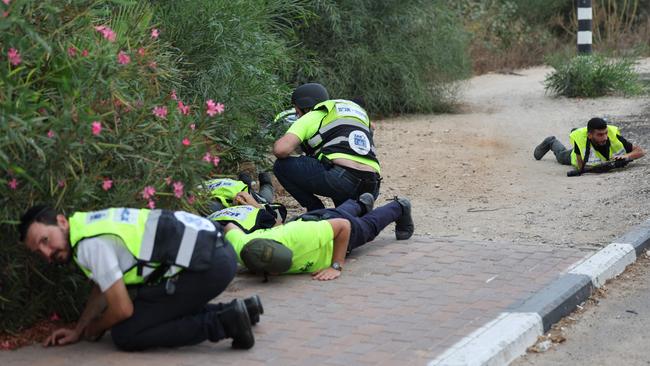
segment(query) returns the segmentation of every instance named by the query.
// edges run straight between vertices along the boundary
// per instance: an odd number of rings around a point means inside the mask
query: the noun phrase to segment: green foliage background
[[[308,67],[298,69],[296,75],[297,84],[310,81],[320,81],[327,87],[332,97],[343,98],[364,97],[369,111],[374,114],[388,114],[392,113],[448,111],[456,100],[457,90],[454,81],[470,76],[470,64],[467,53],[468,38],[457,15],[443,2],[435,2],[423,0],[389,1],[321,0],[312,2],[312,9],[319,17],[301,26],[298,33],[302,46],[300,52],[313,60]]]
[[[539,64],[545,55],[559,51],[575,53],[575,10],[572,3],[561,0],[463,0],[452,2],[421,0],[239,0],[166,0],[154,1],[118,0],[11,0],[8,5],[0,1],[0,229],[3,246],[0,256],[0,332],[12,332],[56,312],[67,320],[74,320],[83,302],[86,283],[73,268],[50,268],[26,253],[14,230],[19,216],[32,203],[49,202],[66,213],[115,206],[145,207],[142,190],[146,185],[156,188],[155,206],[200,211],[204,197],[192,188],[208,176],[233,174],[245,160],[267,165],[272,138],[283,131],[269,123],[277,112],[289,107],[290,90],[303,82],[321,82],[334,98],[364,97],[370,115],[452,111],[459,92],[459,82],[474,73]],[[624,44],[642,54],[650,49],[649,0],[595,0],[595,46],[611,51]],[[628,80],[629,64],[610,65],[601,58],[608,81]],[[205,114],[206,99],[225,104],[225,113],[212,117]],[[116,31],[117,41],[109,43],[94,27],[105,25]],[[23,62],[12,66],[8,54],[11,48],[19,51]],[[586,64],[580,59],[561,72],[569,76]],[[191,109],[187,115],[180,112],[172,91]],[[178,198],[168,181],[184,183],[184,191]],[[165,106],[169,114],[164,118],[154,117],[152,109]],[[103,126],[100,135],[92,134],[91,123],[97,121]],[[128,64],[117,63],[120,50],[132,59]],[[151,38],[151,29],[160,29],[160,38]],[[102,189],[106,179],[114,183],[109,190]]]

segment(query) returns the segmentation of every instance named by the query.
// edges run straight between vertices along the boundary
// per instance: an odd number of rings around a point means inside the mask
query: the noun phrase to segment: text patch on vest
[[[348,142],[351,149],[360,155],[367,155],[370,151],[371,148],[369,140],[365,133],[359,130],[355,130],[350,133],[348,137]]]

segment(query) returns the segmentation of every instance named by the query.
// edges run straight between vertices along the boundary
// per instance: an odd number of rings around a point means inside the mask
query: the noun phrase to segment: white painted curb
[[[538,313],[501,313],[498,317],[458,342],[435,360],[429,362],[429,366],[494,365],[503,365],[507,364],[523,353],[529,345],[534,344],[543,331],[542,319]]]
[[[628,265],[636,262],[636,253],[634,247],[629,244],[613,243],[602,249],[573,268],[569,273],[589,276],[592,280],[593,285],[597,288],[601,287],[609,279],[614,278],[623,272]]]
[[[542,335],[544,331],[542,316],[536,312],[511,312],[501,314],[496,318],[455,344],[438,357],[428,363],[428,366],[451,366],[506,365],[525,353],[526,349],[537,341],[538,336]],[[595,288],[601,287],[606,281],[615,277],[622,273],[628,266],[636,261],[636,249],[632,244],[622,243],[612,243],[586,259],[575,263],[567,274],[588,276]],[[647,231],[642,234],[647,238]]]

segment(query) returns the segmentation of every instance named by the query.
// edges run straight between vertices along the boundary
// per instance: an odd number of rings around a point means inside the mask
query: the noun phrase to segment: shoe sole
[[[242,331],[243,335],[250,339],[250,344],[247,343],[243,344],[238,342],[238,340],[233,339],[231,346],[235,349],[249,349],[253,347],[255,343],[254,336],[251,327],[250,319],[244,300],[239,299],[235,302],[236,312],[239,317],[239,323],[244,325],[245,329]]]

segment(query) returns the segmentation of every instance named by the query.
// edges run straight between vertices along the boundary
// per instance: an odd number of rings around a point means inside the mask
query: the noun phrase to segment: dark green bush
[[[319,17],[302,25],[298,33],[303,44],[294,50],[307,60],[300,62],[295,83],[318,81],[325,85],[333,97],[340,98],[364,97],[369,111],[375,114],[444,111],[455,101],[456,91],[453,82],[469,75],[469,64],[466,52],[467,37],[454,13],[442,3],[423,0],[387,1],[320,0],[312,2],[312,11]]]
[[[291,39],[295,39],[292,28],[295,22],[301,21],[309,14],[304,5],[305,1],[294,0],[244,1],[218,1],[212,0],[178,1],[155,1],[158,9],[156,18],[162,23],[162,31],[183,54],[183,75],[182,92],[193,99],[202,100],[210,97],[223,101],[228,107],[228,113],[222,124],[215,126],[215,131],[224,138],[223,144],[230,146],[232,155],[227,155],[227,161],[260,160],[268,150],[271,142],[258,133],[260,123],[273,118],[274,113],[284,108],[291,88],[284,82],[289,76],[294,62]]]
[[[169,93],[179,81],[176,68],[176,57],[164,40],[164,33],[158,38],[152,37],[152,12],[146,2],[120,1],[120,7],[105,1],[76,0],[16,1],[0,5],[9,14],[1,19],[0,48],[0,228],[3,245],[0,258],[0,331],[10,331],[55,312],[67,319],[73,319],[83,298],[78,292],[86,282],[70,272],[44,266],[42,261],[30,256],[18,240],[15,225],[23,210],[36,203],[50,203],[68,215],[77,210],[92,210],[113,206],[184,208],[191,211],[196,204],[193,189],[214,167],[215,161],[224,151],[214,145],[221,141],[215,127],[222,123],[222,116],[207,116],[205,99],[174,100]],[[145,187],[153,187],[157,193],[147,200],[142,194]],[[166,107],[169,113],[163,118],[154,116],[153,110]],[[184,114],[178,104],[181,100],[191,108]]]
[[[628,95],[635,95],[642,92],[642,85],[639,81],[638,75],[634,69],[634,60],[626,58],[622,59],[609,59],[596,55],[581,55],[564,62],[560,61],[553,61],[554,71],[545,78],[545,87],[548,93],[570,97],[595,97],[613,94]]]

